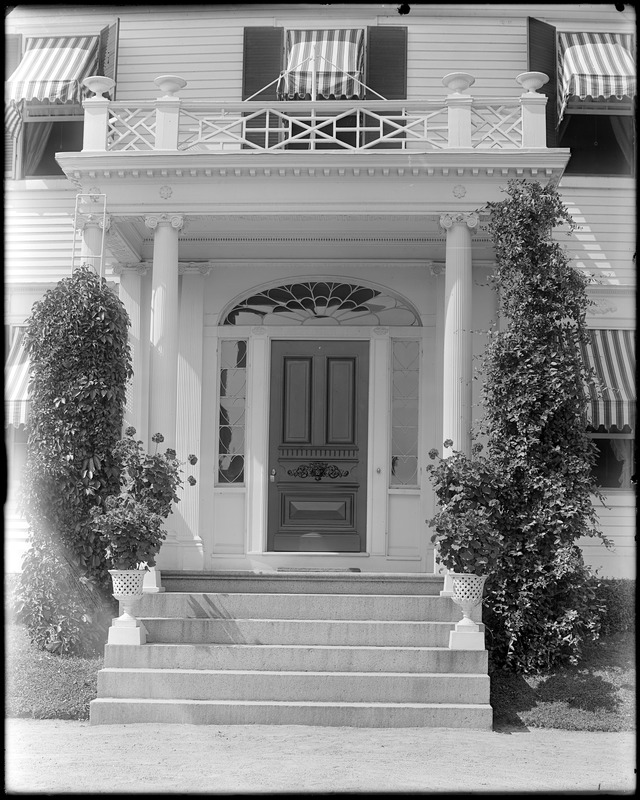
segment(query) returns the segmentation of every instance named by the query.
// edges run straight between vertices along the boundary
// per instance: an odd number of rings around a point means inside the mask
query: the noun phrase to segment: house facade
[[[613,551],[585,541],[585,560],[605,576],[635,577],[635,331],[634,10],[607,5],[434,5],[372,4],[251,4],[16,7],[6,18],[7,86],[5,229],[5,429],[11,480],[5,515],[7,571],[17,571],[26,531],[14,504],[29,426],[25,361],[20,349],[21,331],[34,302],[81,262],[92,263],[115,288],[130,314],[134,377],[128,394],[126,420],[146,443],[159,431],[182,458],[197,453],[196,480],[170,518],[157,568],[171,571],[346,569],[383,573],[432,573],[438,569],[427,522],[436,508],[427,474],[428,452],[452,438],[456,450],[469,451],[471,428],[481,413],[474,363],[498,318],[495,293],[488,283],[495,262],[484,209],[512,178],[556,183],[579,229],[556,232],[579,269],[591,275],[590,346],[585,353],[605,389],[587,388],[587,418],[600,452],[598,473],[608,504],[598,510],[602,529],[615,542]]]

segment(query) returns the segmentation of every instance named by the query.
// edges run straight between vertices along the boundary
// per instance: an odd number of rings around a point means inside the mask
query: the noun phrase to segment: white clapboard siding
[[[599,577],[636,578],[635,507],[633,492],[612,492],[606,498],[607,507],[603,508],[598,501],[596,507],[599,519],[599,527],[606,537],[613,541],[614,547],[609,550],[598,539],[582,538],[578,543],[582,549],[585,563],[598,571]]]
[[[591,273],[606,284],[623,285],[635,285],[636,215],[635,184],[634,179],[608,179],[604,178],[574,179],[568,177],[561,181],[560,187],[563,200],[574,220],[581,227],[568,238],[564,236],[559,237],[578,268]]]
[[[71,274],[71,261],[73,237],[73,220],[76,190],[71,186],[68,190],[50,190],[22,192],[12,191],[6,199],[4,232],[5,236],[5,280],[8,284],[38,281],[54,282]]]
[[[521,11],[513,16],[483,18],[468,10],[466,16],[448,15],[443,5],[440,14],[426,15],[420,13],[411,18],[399,16],[394,7],[384,14],[374,7],[323,8],[288,5],[264,7],[239,4],[214,6],[102,6],[89,15],[81,8],[52,6],[46,17],[46,31],[42,30],[42,17],[18,9],[10,15],[10,29],[15,28],[26,35],[96,33],[116,17],[121,18],[118,55],[117,96],[119,102],[150,100],[158,94],[153,80],[160,74],[177,74],[189,82],[179,95],[186,100],[238,100],[241,95],[243,47],[243,30],[245,26],[319,27],[385,25],[406,25],[408,29],[408,98],[444,97],[443,76],[451,71],[469,71],[476,79],[471,95],[514,97],[522,92],[514,77],[526,69],[526,15]]]
[[[441,97],[447,92],[442,83],[442,79],[447,73],[461,71],[473,74],[475,81],[468,93],[475,97],[497,96],[506,98],[519,96],[522,92],[514,77],[527,69],[527,40],[526,19],[510,20],[511,25],[501,25],[499,20],[477,17],[421,20],[410,26],[408,44],[408,97]]]

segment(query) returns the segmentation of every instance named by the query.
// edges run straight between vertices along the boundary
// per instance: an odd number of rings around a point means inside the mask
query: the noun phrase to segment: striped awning
[[[25,328],[20,326],[16,331],[14,340],[11,344],[5,367],[5,427],[12,425],[16,427],[27,424],[28,410],[28,404],[29,361],[26,350],[23,345]]]
[[[635,429],[635,408],[636,402],[635,379],[635,357],[634,332],[630,330],[598,330],[594,329],[589,331],[589,344],[582,347],[582,353],[585,364],[594,370],[595,378],[585,387],[588,401],[587,416],[589,428],[602,432],[629,432]]]
[[[37,100],[63,103],[70,102],[80,103],[86,92],[81,83],[83,79],[97,70],[99,36],[77,36],[75,37],[37,37],[27,38],[25,44],[25,52],[19,65],[6,81],[6,97],[5,121],[8,132],[17,137],[22,123],[22,110],[25,101]]]
[[[615,97],[621,99],[626,96],[633,97],[636,92],[636,71],[632,34],[598,33],[559,33],[558,44],[558,90],[559,120],[561,120],[570,98],[576,96],[583,100],[589,96],[595,99]]]
[[[362,87],[364,60],[364,31],[360,29],[340,29],[336,30],[288,30],[287,35],[287,66],[280,79],[277,90],[279,99],[292,100],[312,98],[314,94],[313,75],[315,63],[315,96],[324,99],[358,99],[362,93]]]

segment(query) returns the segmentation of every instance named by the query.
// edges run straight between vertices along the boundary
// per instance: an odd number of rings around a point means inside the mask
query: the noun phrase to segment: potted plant
[[[501,510],[500,495],[501,479],[490,461],[480,456],[482,445],[474,445],[472,459],[457,450],[447,458],[440,458],[437,450],[431,450],[429,456],[438,463],[428,466],[427,470],[436,492],[439,508],[434,517],[426,522],[436,531],[430,539],[437,547],[439,561],[449,570],[452,582],[453,600],[463,609],[463,624],[473,624],[470,618],[471,610],[480,603],[485,581],[502,553],[502,536],[494,523]],[[443,445],[450,447],[452,442],[448,439]]]
[[[164,441],[163,434],[157,433],[151,438],[156,447],[154,454],[146,452],[141,440],[135,440],[136,428],[128,427],[123,438],[116,445],[113,451],[120,468],[120,492],[107,498],[103,508],[92,509],[92,527],[103,539],[107,557],[112,565],[110,571],[115,597],[124,604],[124,618],[134,619],[131,609],[133,604],[142,594],[142,587],[145,573],[149,567],[155,566],[155,558],[166,536],[162,523],[172,512],[173,504],[179,502],[178,489],[182,484],[182,463],[177,460],[176,451],[170,448],[158,453],[158,445]],[[197,463],[196,455],[189,455],[187,461],[191,466]],[[197,480],[190,474],[186,481],[192,486]]]

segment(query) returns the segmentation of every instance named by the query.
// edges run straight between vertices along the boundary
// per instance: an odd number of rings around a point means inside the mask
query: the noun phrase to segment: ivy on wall
[[[127,383],[132,373],[128,335],[129,319],[123,304],[103,279],[85,265],[61,281],[33,306],[24,337],[30,361],[31,379],[29,387],[30,413],[26,471],[23,483],[23,507],[29,526],[29,544],[20,581],[18,619],[26,624],[33,642],[56,653],[88,653],[103,644],[112,607],[104,543],[92,528],[90,512],[119,490],[120,469],[112,452],[122,430]]]

